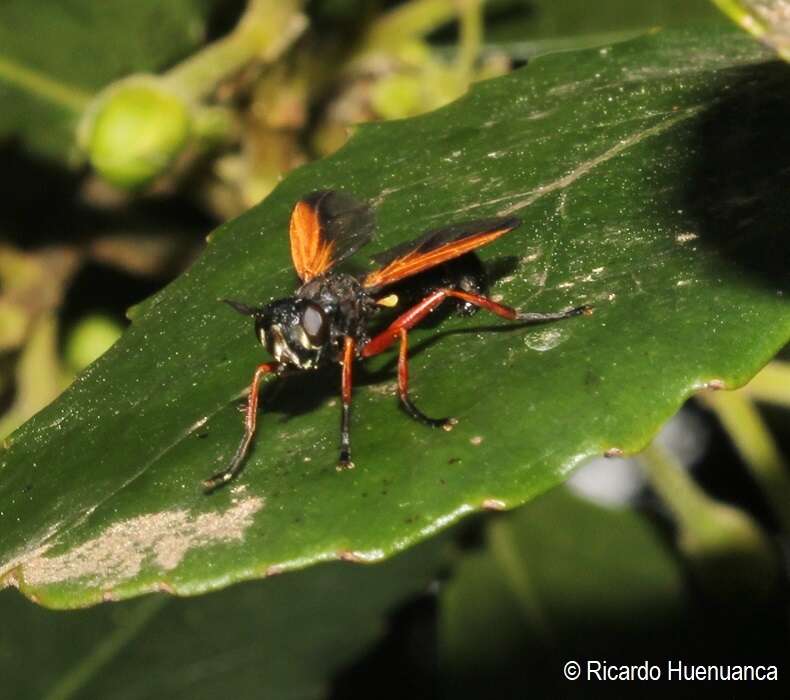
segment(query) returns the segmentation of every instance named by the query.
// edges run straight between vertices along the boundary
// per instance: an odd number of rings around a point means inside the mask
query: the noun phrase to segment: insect
[[[469,222],[429,231],[413,241],[397,246],[373,259],[379,264],[373,271],[357,275],[337,271],[336,266],[372,239],[374,227],[371,209],[337,191],[320,191],[304,197],[294,205],[290,220],[290,246],[293,265],[302,284],[292,296],[254,308],[238,301],[224,300],[237,312],[252,317],[257,338],[274,359],[256,367],[249,389],[242,440],[228,466],[202,483],[208,493],[232,480],[241,471],[256,430],[260,382],[266,377],[280,375],[290,370],[312,370],[328,364],[340,363],[342,394],[339,469],[352,468],[350,434],[353,362],[379,354],[398,343],[398,394],[401,405],[411,417],[426,425],[450,430],[456,422],[453,418],[430,418],[420,411],[409,398],[408,333],[445,301],[453,298],[468,307],[479,307],[508,320],[528,324],[558,320],[593,312],[587,305],[552,313],[521,313],[480,294],[450,286],[439,286],[395,318],[387,327],[371,337],[368,325],[382,308],[398,306],[399,299],[386,288],[466,254],[501,237],[521,224],[517,218],[495,218]]]

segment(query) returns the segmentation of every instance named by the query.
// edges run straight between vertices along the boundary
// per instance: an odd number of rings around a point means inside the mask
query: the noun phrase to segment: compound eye
[[[308,303],[303,311],[301,321],[301,326],[310,342],[315,346],[319,346],[325,343],[327,336],[327,324],[325,315],[321,307],[315,304]]]

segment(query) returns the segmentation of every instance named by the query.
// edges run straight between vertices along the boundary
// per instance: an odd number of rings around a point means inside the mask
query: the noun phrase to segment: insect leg
[[[228,467],[202,482],[203,489],[206,493],[210,493],[230,481],[240,473],[256,429],[259,387],[261,379],[266,375],[276,371],[280,367],[278,362],[260,364],[256,369],[250,388],[245,417],[245,431],[244,436],[235,454]]]
[[[433,427],[440,427],[448,431],[458,422],[453,418],[446,418],[436,419],[428,417],[417,408],[410,399],[408,395],[408,330],[401,328],[399,332],[400,338],[400,345],[398,365],[398,381],[399,397],[404,410],[413,418],[424,424]]]
[[[408,353],[407,332],[433,311],[447,298],[457,298],[489,311],[504,318],[529,324],[564,319],[579,315],[592,313],[592,307],[586,306],[577,307],[554,313],[529,313],[523,314],[509,307],[500,304],[484,296],[457,290],[442,288],[434,291],[420,302],[403,313],[383,331],[372,339],[362,348],[361,357],[370,357],[380,353],[389,348],[394,342],[396,338],[400,338],[400,347],[398,369],[399,396],[402,405],[409,415],[423,423],[448,430],[456,423],[455,419],[431,419],[418,410],[408,397]]]
[[[457,298],[485,309],[503,318],[520,322],[524,324],[540,323],[564,319],[580,315],[592,315],[593,306],[587,305],[571,308],[558,312],[541,313],[537,312],[525,313],[520,312],[510,307],[502,305],[484,296],[458,290],[445,289],[439,291],[444,291],[448,297]]]
[[[363,348],[361,353],[362,357],[369,357],[380,353],[389,348],[399,336],[401,329],[410,330],[448,298],[456,298],[487,310],[505,319],[522,322],[526,324],[539,323],[563,319],[579,315],[590,315],[593,307],[586,305],[552,313],[521,313],[512,308],[498,303],[484,296],[441,287],[433,292],[420,302],[395,319],[390,326],[369,341]]]
[[[400,334],[401,329],[407,330],[412,328],[439,306],[447,296],[446,290],[438,289],[431,293],[424,299],[403,313],[396,319],[383,331],[366,343],[361,352],[362,357],[370,357],[378,354],[389,348]]]
[[[353,338],[346,336],[344,342],[342,365],[342,402],[341,425],[341,446],[339,462],[337,466],[338,470],[353,468],[354,464],[351,460],[350,439],[350,428],[352,385],[352,367],[356,345]]]

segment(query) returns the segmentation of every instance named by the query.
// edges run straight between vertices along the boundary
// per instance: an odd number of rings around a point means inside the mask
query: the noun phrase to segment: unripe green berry
[[[79,372],[108,350],[115,343],[122,333],[122,327],[118,322],[104,315],[92,314],[81,319],[67,336],[64,351],[65,360],[69,368],[75,372]]]
[[[141,187],[165,171],[186,145],[190,133],[191,121],[189,111],[183,100],[160,85],[153,79],[138,79],[113,86],[107,95],[102,98],[88,126],[87,149],[91,164],[102,177],[115,185],[129,189]]]
[[[411,75],[394,74],[377,81],[371,93],[371,105],[379,117],[385,119],[397,119],[415,115],[424,111],[423,89],[418,78]]]

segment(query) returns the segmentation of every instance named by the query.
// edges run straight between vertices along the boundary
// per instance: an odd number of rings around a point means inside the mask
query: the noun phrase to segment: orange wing
[[[299,277],[305,282],[321,274],[331,266],[332,258],[333,242],[325,240],[322,236],[321,226],[316,206],[308,200],[300,200],[294,207],[290,221],[290,240],[293,265]]]
[[[360,204],[347,195],[333,191],[320,191],[309,195],[296,203],[292,212],[290,222],[290,243],[293,265],[302,282],[306,282],[324,273],[337,263],[352,254],[371,239],[374,226],[372,212],[369,207]]]
[[[477,221],[441,229],[430,231],[416,240],[392,249],[377,258],[384,266],[368,274],[363,280],[363,286],[368,289],[378,289],[446,262],[491,242],[520,225],[520,220],[516,218]]]

